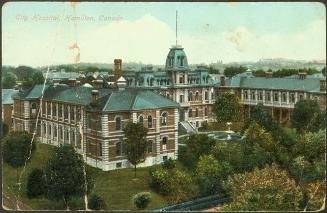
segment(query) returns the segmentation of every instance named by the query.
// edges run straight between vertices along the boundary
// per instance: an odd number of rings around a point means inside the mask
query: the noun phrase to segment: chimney
[[[267,78],[272,78],[273,74],[273,72],[269,71],[265,72],[266,79]]]
[[[326,79],[320,79],[320,91],[323,91],[321,92],[326,91]]]
[[[115,79],[116,83],[117,81],[121,76],[121,72],[122,60],[120,59],[115,59],[114,62],[114,71]]]
[[[90,102],[94,105],[95,105],[99,97],[99,91],[97,90],[92,90],[91,92],[92,102]]]
[[[225,76],[221,76],[220,79],[220,86],[225,86]]]
[[[298,74],[300,79],[303,80],[306,78],[307,73],[305,72],[299,72],[299,74]]]

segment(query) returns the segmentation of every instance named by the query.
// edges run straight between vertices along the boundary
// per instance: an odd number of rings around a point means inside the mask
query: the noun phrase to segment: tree
[[[36,85],[37,84],[43,84],[45,79],[44,78],[42,72],[38,71],[33,71],[33,73],[29,76],[24,78],[22,83],[22,87],[25,89],[28,89]]]
[[[326,67],[324,67],[321,72],[322,72],[323,75],[326,76]]]
[[[125,149],[127,156],[128,161],[133,165],[134,165],[134,177],[136,177],[136,168],[137,164],[144,162],[146,158],[146,155],[148,142],[146,138],[148,130],[144,127],[142,123],[136,123],[128,122],[124,129],[124,132],[126,139],[124,142]]]
[[[220,95],[219,94],[216,101],[214,104],[213,109],[215,117],[217,121],[217,122],[221,122],[225,123],[228,122],[239,121],[242,116],[241,117],[242,106],[239,99],[236,94],[228,93],[224,93]]]
[[[13,131],[8,134],[4,140],[3,147],[3,157],[4,161],[10,165],[11,167],[16,168],[16,172],[17,184],[18,182],[18,168],[23,166],[28,159],[29,155],[33,153],[36,148],[35,142],[34,140],[32,144],[32,135],[24,131],[23,132],[17,131]]]
[[[293,127],[296,128],[297,132],[301,134],[308,130],[308,129],[312,124],[315,121],[316,117],[320,112],[320,108],[318,102],[314,100],[308,99],[306,100],[302,100],[297,102],[291,115],[291,122]]]
[[[162,163],[162,167],[166,169],[172,169],[176,167],[176,160],[175,160],[171,158],[170,158],[166,160]]]
[[[149,192],[142,192],[137,194],[133,197],[134,205],[139,209],[144,209],[148,206],[151,201],[151,193]]]
[[[73,147],[66,145],[61,147],[57,147],[53,156],[51,156],[46,165],[44,171],[45,176],[46,192],[46,196],[51,200],[63,200],[66,208],[69,209],[68,202],[74,197],[82,197],[85,192],[83,165],[84,163],[81,155],[76,153]]]
[[[33,198],[44,194],[45,188],[45,186],[43,176],[43,170],[38,168],[34,168],[29,174],[28,176],[26,190],[27,195],[29,198]]]
[[[308,130],[311,132],[319,132],[317,131],[326,129],[326,109],[324,110],[319,112],[312,123],[311,124],[310,126],[309,124]]]
[[[9,128],[7,124],[3,122],[3,119],[2,122],[2,133],[1,137],[3,138],[4,137],[8,134],[9,130]]]
[[[288,176],[287,172],[281,169],[277,166],[273,164],[262,169],[255,169],[253,172],[235,175],[229,181],[232,187],[232,195],[233,201],[221,210],[225,211],[294,211],[299,210],[299,204],[302,197],[302,193],[300,189],[292,179]]]
[[[8,73],[9,74],[4,75],[2,78],[2,88],[5,89],[10,89],[14,88],[14,87],[16,84],[16,79],[13,75]]]
[[[233,66],[229,67],[226,67],[224,70],[224,75],[227,77],[232,77],[238,74],[242,73],[246,71],[246,67],[242,66],[237,67]]]
[[[205,134],[192,134],[191,136],[190,134],[188,141],[187,140],[185,149],[182,148],[180,153],[179,154],[179,159],[183,164],[185,166],[189,169],[194,169],[196,166],[200,156],[203,155],[208,154],[211,152],[211,148],[215,145],[215,139],[212,138]]]
[[[89,198],[88,204],[88,208],[94,210],[102,210],[106,208],[106,204],[104,199],[101,196],[94,194]]]
[[[230,173],[231,175],[231,168],[230,164],[226,161],[222,162],[218,162],[212,155],[204,155],[202,156],[201,156],[197,165],[196,172],[197,181],[199,186],[200,193],[203,197],[204,196],[210,195],[218,193],[225,193],[222,186],[224,179],[225,181]]]

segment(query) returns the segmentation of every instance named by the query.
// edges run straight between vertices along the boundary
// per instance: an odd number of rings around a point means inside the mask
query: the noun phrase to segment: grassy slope
[[[132,200],[133,195],[139,192],[148,191],[152,193],[152,201],[147,209],[157,208],[168,204],[167,203],[164,198],[149,189],[149,176],[148,172],[149,168],[139,168],[137,171],[137,179],[134,181],[134,176],[133,169],[126,169],[104,172],[98,169],[92,169],[95,175],[95,186],[93,190],[93,193],[101,195],[106,200],[108,210],[135,210]],[[40,210],[45,209],[62,209],[64,203],[51,201],[43,198],[29,199],[26,196],[26,180],[31,169],[36,167],[41,168],[45,163],[53,151],[53,147],[45,144],[38,144],[37,151],[33,154],[31,162],[28,163],[24,174],[22,178],[23,182],[21,190],[21,197],[22,201],[32,208]],[[3,166],[3,190],[12,195],[18,190],[14,186],[16,182],[16,170],[4,163]],[[78,208],[78,206],[82,206],[82,201],[80,200],[74,200],[69,206],[73,209]]]

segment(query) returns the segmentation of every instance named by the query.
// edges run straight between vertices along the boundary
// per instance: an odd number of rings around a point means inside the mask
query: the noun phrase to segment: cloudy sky
[[[84,2],[76,4],[74,16],[74,7],[68,2],[53,3],[31,2],[13,2],[5,4],[2,8],[2,62],[6,65],[22,65],[39,66],[63,63],[73,63],[78,49],[72,50],[68,49],[76,40],[80,50],[80,62],[87,62],[112,63],[115,58],[120,58],[126,62],[140,62],[148,64],[163,64],[170,47],[175,43],[175,11],[178,10],[178,43],[185,48],[189,63],[194,64],[215,62],[220,59],[224,62],[243,61],[254,61],[264,58],[280,58],[314,60],[326,59],[326,11],[324,5],[320,3],[215,3],[93,3]]]

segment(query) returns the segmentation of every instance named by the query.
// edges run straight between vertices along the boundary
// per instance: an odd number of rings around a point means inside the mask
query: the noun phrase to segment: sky
[[[240,61],[255,61],[266,58],[281,58],[305,60],[321,60],[326,58],[326,11],[323,3],[308,2],[234,3],[221,2],[205,3],[168,3],[98,2],[94,3],[86,2],[77,3],[74,8],[69,2],[8,2],[2,6],[2,63],[6,65],[19,66],[17,65],[44,66],[65,63],[74,63],[74,59],[78,53],[78,49],[68,49],[75,41],[79,47],[80,61],[92,63],[113,63],[114,58],[120,58],[125,62],[141,62],[145,64],[163,65],[170,47],[175,44],[176,10],[178,10],[178,44],[184,48],[190,64],[213,63],[221,60],[225,63]]]

